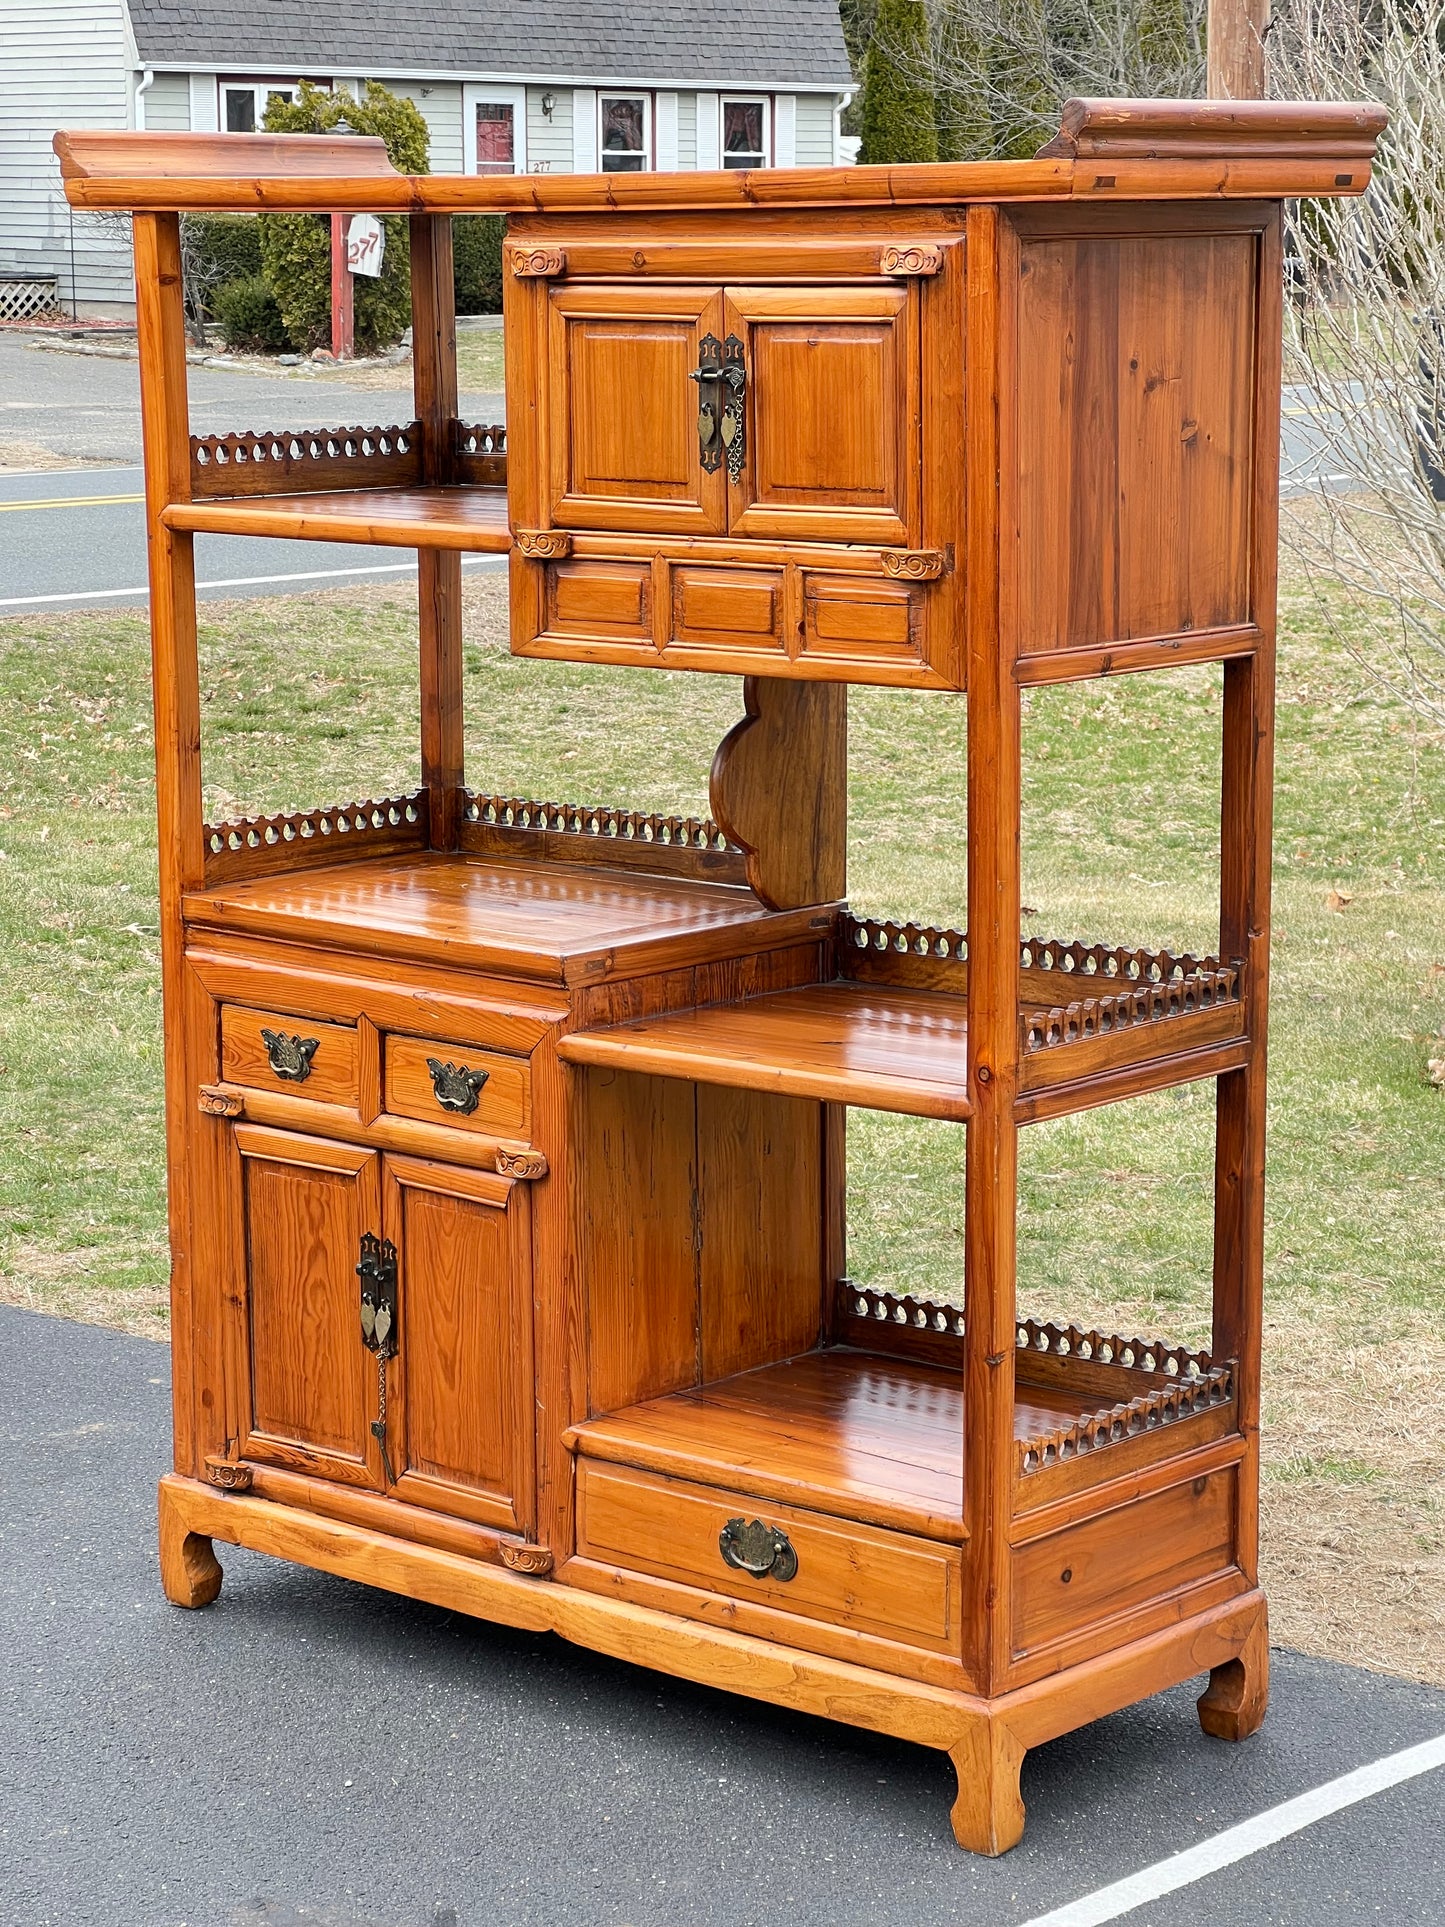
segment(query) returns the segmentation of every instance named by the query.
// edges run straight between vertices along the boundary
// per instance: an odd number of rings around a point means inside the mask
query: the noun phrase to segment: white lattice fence
[[[56,280],[51,278],[0,277],[0,322],[20,321],[55,312],[58,308]]]

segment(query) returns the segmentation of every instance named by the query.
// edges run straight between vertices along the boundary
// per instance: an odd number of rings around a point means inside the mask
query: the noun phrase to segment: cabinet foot
[[[1222,1740],[1239,1741],[1252,1736],[1262,1725],[1267,1708],[1269,1677],[1268,1623],[1266,1610],[1261,1609],[1239,1656],[1211,1670],[1209,1686],[1197,1702],[1198,1719],[1205,1734]]]
[[[175,1605],[192,1609],[207,1606],[215,1600],[221,1590],[223,1570],[215,1556],[210,1538],[189,1530],[172,1496],[163,1482],[159,1495],[159,1547],[162,1585],[166,1598]]]
[[[1017,1844],[1024,1832],[1025,1810],[1020,1791],[1020,1773],[1026,1749],[1002,1721],[980,1719],[949,1752],[958,1777],[958,1794],[951,1813],[954,1834],[961,1847],[989,1858],[1003,1854]]]

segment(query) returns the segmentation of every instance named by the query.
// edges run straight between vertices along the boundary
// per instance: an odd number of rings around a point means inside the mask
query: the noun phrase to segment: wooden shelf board
[[[581,865],[433,853],[408,854],[300,867],[191,893],[183,905],[188,923],[286,941],[333,946],[340,952],[372,952],[553,982],[584,983],[823,938],[833,929],[833,909],[769,912],[750,891],[733,886]]]
[[[375,545],[506,553],[511,547],[505,488],[473,486],[350,490],[173,503],[161,515],[166,526],[176,530],[353,542]]]
[[[572,1033],[560,1040],[559,1051],[567,1061],[689,1078],[701,1082],[777,1092],[949,1120],[967,1118],[966,1003],[963,997],[852,982],[836,982],[759,996],[738,1004],[716,1005],[636,1020],[610,1029]]]
[[[958,1543],[963,1533],[963,1376],[946,1365],[832,1348],[593,1418],[570,1435],[580,1453],[789,1504]],[[1054,1388],[1019,1386],[1015,1411],[1015,1437],[1027,1437],[1081,1417],[1100,1401]]]

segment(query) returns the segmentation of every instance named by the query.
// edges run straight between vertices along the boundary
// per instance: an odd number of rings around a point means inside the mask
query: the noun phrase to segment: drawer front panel
[[[529,1064],[523,1059],[437,1041],[389,1035],[384,1046],[384,1098],[386,1111],[398,1116],[451,1125],[492,1136],[527,1137],[531,1126]]]
[[[579,560],[549,565],[547,572],[546,615],[548,632],[562,636],[593,636],[651,643],[650,573],[646,567],[623,562]]]
[[[930,1649],[947,1651],[957,1640],[960,1556],[945,1548],[898,1533],[769,1504],[745,1496],[682,1483],[624,1467],[583,1460],[579,1468],[578,1550],[581,1555],[783,1611]],[[797,1563],[791,1578],[756,1577],[725,1562],[719,1539],[731,1520],[759,1521],[784,1533]]]
[[[924,591],[884,579],[810,573],[805,577],[803,601],[803,654],[808,657],[834,660],[845,665],[865,662],[906,663],[922,661],[922,598]]]
[[[694,648],[716,647],[721,650],[765,650],[783,656],[783,571],[675,566],[671,573],[673,643]]]
[[[358,1036],[354,1027],[316,1021],[290,1014],[226,1005],[221,1010],[221,1074],[224,1081],[354,1108],[358,1105]]]
[[[1021,1547],[1013,1554],[1013,1642],[1016,1652],[1032,1650],[1078,1632],[1101,1619],[1146,1603],[1153,1597],[1228,1570],[1234,1564],[1235,1467],[1229,1467],[1121,1507]]]

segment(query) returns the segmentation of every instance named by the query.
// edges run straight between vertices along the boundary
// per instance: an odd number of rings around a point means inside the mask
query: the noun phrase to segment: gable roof
[[[649,5],[633,0],[422,0],[414,7],[383,0],[128,0],[139,56],[144,65],[219,67],[260,74],[306,70],[361,75],[448,73],[553,77],[580,81],[675,80],[726,88],[767,83],[845,89],[852,85],[836,0],[668,0]]]

